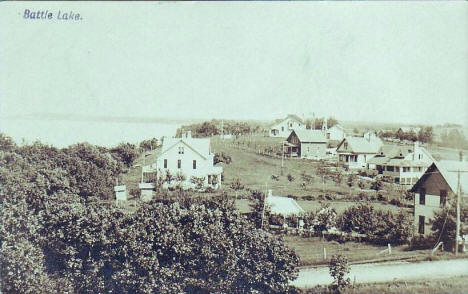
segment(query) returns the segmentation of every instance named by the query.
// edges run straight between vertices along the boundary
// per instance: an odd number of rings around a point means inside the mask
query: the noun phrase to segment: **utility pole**
[[[283,175],[284,159],[284,140],[282,143],[282,154],[281,169],[281,176]]]
[[[223,126],[223,119],[221,122],[221,139],[224,139]]]
[[[456,228],[455,247],[455,255],[458,255],[459,248],[458,243],[460,231],[460,188],[460,170],[458,170],[458,174],[457,193],[457,203],[456,210],[457,214],[456,223]]]

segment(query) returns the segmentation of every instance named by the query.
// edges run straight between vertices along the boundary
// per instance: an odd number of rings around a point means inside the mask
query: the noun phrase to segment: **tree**
[[[200,177],[192,176],[190,180],[192,184],[194,184],[196,189],[199,190],[201,190],[204,186],[205,181],[205,177]]]
[[[272,293],[283,293],[287,288],[290,280],[296,277],[298,260],[293,251],[284,246],[282,241],[256,228],[228,205],[220,204],[226,201],[214,199],[196,203],[186,202],[184,207],[173,201],[143,203],[134,214],[125,214],[115,209],[92,204],[62,203],[51,208],[50,212],[45,215],[44,223],[49,230],[50,249],[47,254],[56,261],[57,268],[48,270],[70,277],[76,292],[85,293],[111,292],[118,293],[174,293],[174,289],[177,293],[249,293],[257,291]]]
[[[350,174],[347,179],[347,184],[350,189],[350,198],[352,195],[352,187],[354,186],[356,179],[356,175],[352,174]]]
[[[453,250],[455,245],[454,243],[456,232],[456,201],[451,201],[443,209],[436,212],[431,222],[433,234],[436,239],[440,239],[443,243],[445,250],[449,251]],[[462,220],[468,218],[468,206],[463,201],[460,206],[460,216]],[[468,233],[468,232],[460,231],[460,237]],[[460,230],[463,230],[463,227],[461,226]]]
[[[330,261],[329,266],[329,272],[333,279],[333,281],[329,288],[333,293],[342,293],[349,287],[350,283],[350,279],[345,277],[350,271],[350,267],[349,267],[347,258],[345,256],[338,254],[340,255],[333,255]]]
[[[159,142],[157,138],[152,138],[152,139],[141,141],[143,142],[140,142],[139,146],[142,151],[148,151],[156,149],[159,145],[158,144]]]
[[[418,141],[425,143],[432,143],[433,139],[433,130],[432,126],[427,126],[429,127],[424,127],[419,130],[418,135],[417,137]]]
[[[375,179],[372,183],[370,188],[376,191],[377,192],[381,190],[383,186],[383,184],[381,180],[379,179]]]
[[[134,144],[126,143],[122,143],[117,146],[111,149],[110,150],[111,154],[126,165],[128,167],[130,167],[138,156],[138,152],[135,145]]]
[[[241,182],[239,178],[237,178],[234,180],[235,181],[231,183],[230,188],[234,190],[235,192],[235,199],[237,199],[238,191],[242,190],[243,188],[244,190],[244,186]]]
[[[216,164],[222,162],[228,164],[230,164],[232,160],[231,157],[223,152],[221,153],[215,153],[214,158],[214,164]]]

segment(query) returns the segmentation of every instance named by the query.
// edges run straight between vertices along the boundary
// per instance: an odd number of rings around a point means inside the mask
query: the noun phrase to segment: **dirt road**
[[[451,277],[464,275],[468,276],[468,259],[453,259],[455,260],[430,261],[414,263],[404,262],[397,262],[374,264],[367,264],[351,265],[351,270],[348,276],[357,283],[390,282],[396,280],[404,281],[424,279]],[[328,271],[328,267],[323,267],[319,268],[308,268],[300,270],[299,276],[292,284],[298,287],[306,288],[321,285],[330,284],[332,279]]]

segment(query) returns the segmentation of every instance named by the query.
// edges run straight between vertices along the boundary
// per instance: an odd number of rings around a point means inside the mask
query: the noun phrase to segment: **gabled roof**
[[[409,133],[407,132],[412,132],[412,131],[416,133],[418,133],[419,132],[421,128],[417,127],[401,127],[400,126],[399,131],[401,128],[402,132]]]
[[[163,142],[162,151],[160,155],[162,155],[175,146],[180,142],[181,142],[204,158],[207,159],[210,154],[210,138],[164,138]]]
[[[383,144],[381,140],[379,138],[368,140],[366,138],[362,137],[345,137],[337,147],[337,151],[339,151],[340,147],[346,142],[348,143],[348,152],[357,153],[378,153]]]
[[[462,195],[468,195],[468,162],[464,161],[442,160],[438,162],[435,162],[428,168],[424,174],[409,191],[413,192],[417,192],[420,185],[425,182],[428,177],[431,173],[435,173],[439,172],[449,186],[453,193],[457,193],[458,181],[458,171],[460,171],[460,186]]]
[[[286,118],[286,119],[289,118],[296,120],[296,121],[301,123],[302,125],[303,121],[299,116],[298,116],[294,114],[288,114]]]
[[[293,130],[289,136],[288,139],[295,133],[301,143],[326,143],[327,141],[322,131],[320,130]]]
[[[335,128],[337,128],[343,131],[345,130],[341,125],[337,124],[336,124],[331,127],[327,129],[329,130]]]
[[[304,124],[304,123],[300,117],[296,115],[292,114],[288,114],[285,118],[275,120],[271,125],[270,123],[269,127],[277,126],[276,125],[283,122],[288,119],[291,119],[299,123]]]
[[[294,199],[286,197],[278,196],[269,196],[267,197],[266,198],[266,204],[270,206],[271,212],[273,214],[279,214],[284,216],[297,215],[305,212]]]
[[[418,160],[418,159],[410,160],[404,158],[409,154],[414,153],[414,146],[407,146],[383,145],[380,149],[378,154],[367,162],[373,164],[385,165],[398,166],[426,167],[428,165],[427,161]],[[431,154],[423,147],[418,147],[421,152],[425,154],[426,158],[433,162],[435,161]]]

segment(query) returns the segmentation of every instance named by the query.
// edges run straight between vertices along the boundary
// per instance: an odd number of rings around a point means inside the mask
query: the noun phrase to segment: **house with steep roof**
[[[349,168],[367,168],[367,162],[377,154],[383,145],[382,141],[377,137],[375,138],[371,137],[367,138],[361,137],[345,137],[340,143],[337,148],[338,161],[344,164]]]
[[[413,146],[403,145],[398,146],[394,145],[384,145],[374,157],[368,160],[368,168],[377,170],[379,175],[380,174],[391,177],[394,183],[405,185],[411,185],[415,184],[425,171],[435,160],[429,152],[425,148],[420,146],[418,142],[414,142]]]
[[[342,140],[346,137],[346,133],[344,128],[341,125],[337,124],[327,129],[325,135],[327,140],[337,141],[341,141]]]
[[[293,114],[289,114],[286,118],[277,121],[270,126],[269,131],[269,136],[272,137],[288,137],[290,134],[292,130],[305,130],[306,128],[305,124],[302,119],[298,117],[299,116]]]
[[[268,190],[268,194],[265,200],[266,205],[268,205],[270,210],[272,214],[276,214],[285,217],[294,216],[298,216],[306,212],[304,210],[294,199],[290,198],[281,196],[273,196],[271,190]]]
[[[435,216],[435,212],[449,204],[449,200],[456,199],[457,195],[458,187],[460,187],[462,201],[467,201],[468,197],[468,162],[464,161],[442,160],[437,162],[432,163],[420,178],[409,191],[415,193],[414,202],[414,228],[417,233],[424,235],[431,233],[431,226],[430,221]],[[461,220],[466,223],[468,220]]]
[[[327,140],[324,134],[321,130],[293,130],[286,140],[284,144],[285,154],[290,157],[295,157],[313,159],[321,159],[326,157],[327,147]]]
[[[211,152],[209,138],[192,138],[190,132],[186,132],[181,138],[164,138],[161,152],[155,163],[149,167],[156,170],[159,178],[171,178],[172,180],[163,185],[168,186],[175,185],[179,181],[183,188],[197,188],[197,181],[203,188],[210,187],[217,190],[221,185],[221,175],[223,171],[222,167],[218,166],[214,166],[214,153]]]

